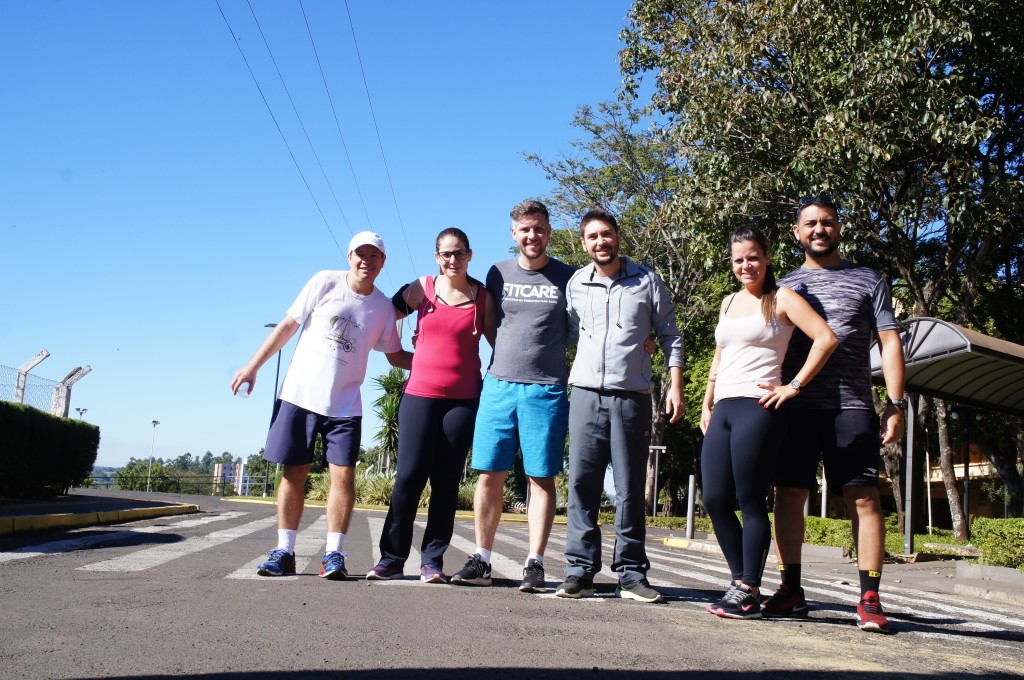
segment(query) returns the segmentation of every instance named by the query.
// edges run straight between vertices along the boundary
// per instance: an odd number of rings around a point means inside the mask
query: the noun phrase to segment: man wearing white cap
[[[277,399],[264,453],[266,461],[282,464],[283,474],[278,494],[278,544],[256,571],[261,576],[280,576],[296,573],[295,540],[304,505],[304,486],[313,458],[316,435],[322,436],[331,482],[326,509],[327,541],[319,576],[337,581],[348,577],[342,545],[354,504],[354,468],[359,451],[362,413],[360,387],[365,377],[370,349],[384,352],[393,366],[410,369],[411,354],[403,350],[396,326],[395,310],[389,298],[373,285],[387,258],[382,237],[368,230],[354,235],[348,249],[349,271],[320,271],[307,283],[290,308],[248,363],[236,373],[230,385],[233,393],[254,388],[258,369],[301,329],[298,343]]]

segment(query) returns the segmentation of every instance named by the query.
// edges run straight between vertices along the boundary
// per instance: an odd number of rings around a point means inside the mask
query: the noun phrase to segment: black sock
[[[779,567],[782,584],[788,590],[792,592],[800,589],[801,571],[801,563],[793,564],[780,564]]]
[[[878,592],[880,584],[881,575],[881,571],[865,570],[859,570],[859,578],[862,598],[868,591]]]

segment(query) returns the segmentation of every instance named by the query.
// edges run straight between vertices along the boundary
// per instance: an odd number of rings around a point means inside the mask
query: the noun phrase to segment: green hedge
[[[804,542],[808,544],[824,546],[840,547],[846,549],[848,553],[852,554],[854,550],[854,543],[852,531],[852,525],[849,520],[825,518],[814,516],[806,516],[805,521],[805,533]]]
[[[97,456],[100,435],[98,427],[83,421],[56,417],[29,406],[8,402],[0,402],[0,468],[5,471],[0,477],[0,496],[24,496],[55,495],[83,482],[89,475]]]
[[[1024,519],[1019,518],[1011,519],[1000,519],[978,518],[973,521],[971,534],[973,544],[983,551],[985,562],[990,565],[1017,568],[1024,567]]]

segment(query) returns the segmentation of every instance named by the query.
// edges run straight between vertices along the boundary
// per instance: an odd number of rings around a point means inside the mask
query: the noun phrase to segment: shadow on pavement
[[[742,678],[755,678],[761,680],[787,679],[792,680],[879,680],[961,680],[965,678],[984,678],[988,680],[1000,680],[1019,679],[1020,675],[1000,674],[968,675],[962,671],[919,674],[900,672],[785,671],[773,670],[758,672],[686,671],[638,671],[592,668],[554,669],[519,668],[482,668],[464,669],[419,669],[415,668],[364,670],[303,671],[216,673],[191,676],[214,680],[237,680],[241,678],[260,680],[277,680],[283,678],[294,678],[304,680],[322,680],[328,678],[341,678],[345,680],[476,680],[482,677],[501,680],[566,680],[578,678],[597,678],[610,677],[626,680],[738,680]],[[142,680],[161,680],[180,677],[172,675],[140,675],[136,676],[110,676],[111,680],[125,679]]]

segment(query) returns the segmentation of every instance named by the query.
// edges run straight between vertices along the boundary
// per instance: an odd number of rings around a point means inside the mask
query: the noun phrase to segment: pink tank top
[[[478,344],[483,336],[484,312],[487,296],[484,286],[478,286],[474,304],[456,307],[437,301],[433,277],[428,277],[425,283],[424,299],[418,308],[412,371],[404,392],[417,396],[432,398],[467,399],[479,397],[482,387],[481,364]]]
[[[727,398],[743,397],[760,398],[767,391],[757,387],[757,383],[781,384],[781,365],[794,329],[775,318],[766,326],[763,315],[759,312],[753,315],[733,319],[722,317],[715,329],[716,342],[722,349],[718,371],[715,383],[714,402]]]

